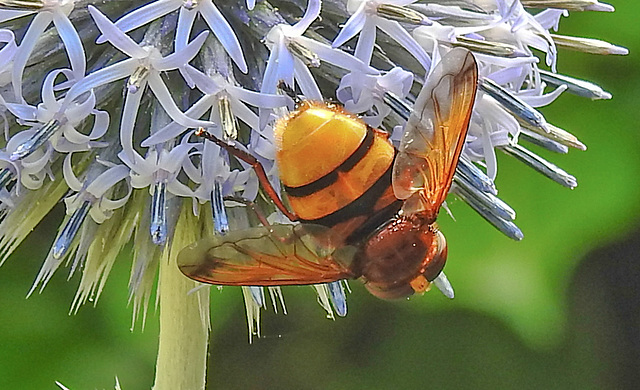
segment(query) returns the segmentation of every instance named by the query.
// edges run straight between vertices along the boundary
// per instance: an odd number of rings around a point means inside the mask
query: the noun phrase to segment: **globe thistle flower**
[[[339,0],[215,2],[211,0],[157,0],[144,3],[107,1],[97,4],[83,0],[0,0],[0,109],[4,130],[4,143],[0,155],[0,264],[5,261],[37,224],[63,199],[67,214],[31,290],[41,290],[60,266],[67,263],[71,275],[81,270],[81,282],[71,308],[74,312],[88,300],[97,301],[117,256],[129,242],[134,242],[129,290],[135,318],[145,315],[157,276],[162,321],[158,373],[194,366],[203,371],[205,362],[208,327],[208,294],[176,271],[175,258],[179,250],[204,235],[217,234],[262,223],[291,223],[261,196],[256,172],[215,144],[193,134],[200,126],[254,156],[263,165],[267,179],[280,192],[273,134],[274,121],[294,106],[281,86],[298,91],[302,99],[336,100],[371,125],[389,131],[394,142],[400,139],[417,92],[441,57],[455,46],[471,49],[479,65],[479,89],[466,141],[451,190],[501,232],[515,240],[523,239],[514,210],[498,197],[496,151],[504,152],[565,187],[574,188],[578,179],[526,148],[531,143],[559,153],[587,149],[575,136],[553,125],[538,109],[566,92],[592,99],[610,99],[611,95],[595,84],[557,72],[558,48],[597,54],[627,54],[626,49],[598,40],[556,34],[560,20],[571,12],[615,10],[609,5],[593,0],[471,0],[426,2],[413,0]],[[344,281],[314,286],[320,303],[330,317],[347,315]],[[259,335],[260,310],[268,305],[263,287],[243,287],[250,336]],[[286,311],[279,287],[267,288],[273,306]],[[436,284],[450,298],[454,290],[444,275]],[[166,355],[176,349],[189,351],[169,364]],[[158,374],[156,385],[179,388],[179,384],[167,382]],[[203,377],[196,374],[184,388],[190,388]],[[190,333],[188,341],[166,335]]]

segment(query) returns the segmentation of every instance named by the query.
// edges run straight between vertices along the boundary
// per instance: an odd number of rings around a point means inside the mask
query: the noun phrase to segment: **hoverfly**
[[[293,212],[288,210],[268,181],[260,163],[252,156],[207,133],[206,137],[254,167],[264,190],[286,216],[299,224],[255,227],[205,238],[182,250],[178,257],[179,268],[186,276],[201,282],[219,285],[263,286],[316,284],[346,279],[361,279],[372,294],[383,299],[401,298],[426,291],[443,269],[447,255],[446,240],[434,221],[448,192],[467,132],[477,89],[477,65],[472,54],[467,49],[455,48],[443,57],[419,93],[398,150],[394,148],[385,132],[371,128],[360,119],[336,105],[305,101],[290,115],[279,120],[276,126],[277,156],[281,182]]]

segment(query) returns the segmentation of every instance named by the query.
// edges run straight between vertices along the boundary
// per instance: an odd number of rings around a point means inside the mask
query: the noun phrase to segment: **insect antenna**
[[[288,85],[284,80],[280,80],[278,84],[278,89],[291,98],[296,106],[298,106],[304,101],[300,97],[291,86]]]

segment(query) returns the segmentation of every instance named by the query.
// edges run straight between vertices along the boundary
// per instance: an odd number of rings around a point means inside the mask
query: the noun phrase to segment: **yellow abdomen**
[[[279,122],[276,127],[276,139],[278,143],[277,161],[280,169],[280,178],[285,187],[290,204],[297,215],[304,220],[313,220],[324,217],[348,205],[362,195],[376,183],[391,166],[395,152],[393,147],[382,133],[369,129],[363,121],[345,112],[341,108],[315,102],[305,102],[295,113]]]

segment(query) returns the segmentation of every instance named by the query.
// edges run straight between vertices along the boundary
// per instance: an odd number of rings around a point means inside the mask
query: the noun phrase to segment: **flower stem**
[[[175,229],[174,238],[161,259],[159,284],[160,324],[159,345],[154,390],[173,390],[182,389],[197,390],[205,388],[209,334],[209,291],[206,289],[187,294],[199,285],[185,277],[177,268],[176,259],[178,251],[195,240],[193,215],[190,207],[183,207]]]

